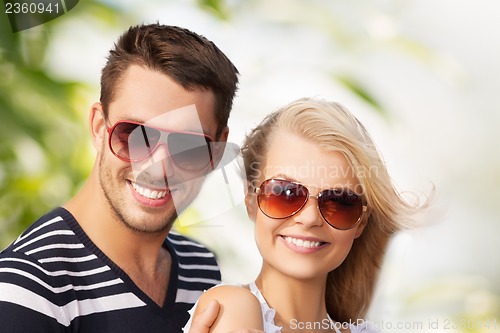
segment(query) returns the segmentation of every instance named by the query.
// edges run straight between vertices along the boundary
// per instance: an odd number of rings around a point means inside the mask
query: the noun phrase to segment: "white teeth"
[[[299,239],[294,238],[287,236],[288,237],[284,237],[284,238],[287,242],[295,244],[297,246],[307,248],[319,247],[321,244],[321,242],[317,242]]]
[[[132,182],[131,183],[132,185],[135,190],[141,195],[147,198],[152,199],[159,199],[164,198],[168,191],[163,191],[151,190],[147,188],[142,187],[136,183]]]

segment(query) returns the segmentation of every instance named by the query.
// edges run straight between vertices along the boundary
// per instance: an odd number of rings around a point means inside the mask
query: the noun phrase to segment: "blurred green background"
[[[245,133],[272,110],[298,97],[313,96],[336,100],[350,108],[364,123],[375,139],[399,188],[424,194],[435,184],[437,193],[432,210],[417,218],[422,227],[399,234],[391,244],[370,315],[383,332],[500,332],[500,246],[498,240],[500,233],[500,148],[500,107],[498,102],[500,43],[496,35],[500,28],[500,5],[494,0],[476,2],[447,0],[300,1],[292,0],[105,1],[85,0],[65,15],[46,24],[18,33],[12,33],[6,17],[0,17],[0,248],[7,246],[23,229],[48,210],[63,203],[78,190],[90,171],[94,156],[87,129],[88,109],[99,97],[99,77],[107,52],[120,34],[130,25],[155,22],[178,25],[191,29],[214,41],[240,69],[241,84],[230,121],[230,140],[240,144]],[[249,282],[257,273],[261,262],[253,241],[252,225],[246,217],[241,198],[241,183],[223,191],[219,178],[207,184],[207,190],[183,216],[185,220],[197,222],[179,225],[177,229],[202,241],[217,253],[226,282]],[[215,187],[222,198],[229,193],[224,203],[208,203]]]

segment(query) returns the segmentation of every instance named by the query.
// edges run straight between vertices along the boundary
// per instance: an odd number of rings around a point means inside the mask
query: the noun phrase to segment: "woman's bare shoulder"
[[[204,310],[212,300],[218,301],[220,305],[219,314],[210,331],[211,333],[226,332],[242,328],[255,329],[263,330],[262,313],[260,302],[252,292],[244,287],[227,285],[221,285],[210,289],[203,293],[198,302],[198,306],[196,312]]]

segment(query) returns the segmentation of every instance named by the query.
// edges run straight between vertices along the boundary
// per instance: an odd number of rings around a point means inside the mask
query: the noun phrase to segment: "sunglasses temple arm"
[[[233,208],[235,205],[232,194],[231,189],[229,185],[229,183],[224,167],[221,167],[221,171],[223,175],[225,184],[226,184],[227,191],[228,191],[232,206]]]

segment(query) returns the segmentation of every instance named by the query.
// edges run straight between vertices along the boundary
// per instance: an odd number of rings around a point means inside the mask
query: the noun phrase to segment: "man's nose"
[[[168,149],[165,144],[160,144],[152,153],[152,154],[142,161],[134,163],[133,167],[137,173],[142,175],[142,177],[146,177],[152,182],[168,182],[169,178],[173,178],[174,168],[173,163],[171,159],[169,154]]]
[[[169,153],[167,145],[161,142],[148,159],[152,162],[151,167],[148,167],[148,171],[152,176],[156,178],[160,178],[169,177],[173,175],[173,163]]]

